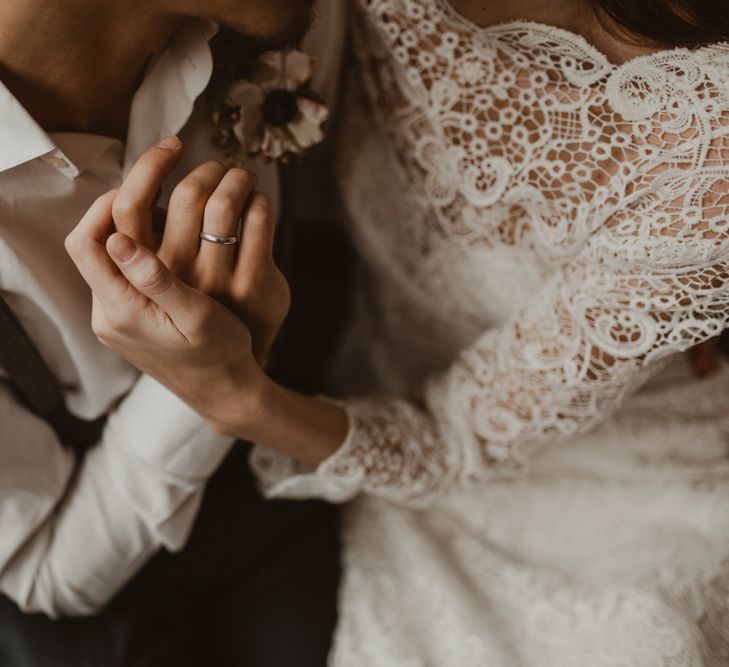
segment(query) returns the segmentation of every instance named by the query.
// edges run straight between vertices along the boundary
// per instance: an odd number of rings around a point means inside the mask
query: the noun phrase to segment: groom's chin
[[[244,38],[250,45],[251,50],[262,53],[269,51],[284,50],[298,47],[310,29],[314,20],[316,0],[269,0],[269,8],[260,12],[255,21],[250,21],[245,23],[229,22],[225,24]]]

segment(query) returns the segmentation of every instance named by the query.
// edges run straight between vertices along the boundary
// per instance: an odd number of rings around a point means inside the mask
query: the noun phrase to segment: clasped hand
[[[289,288],[272,255],[275,226],[268,197],[255,190],[256,175],[241,169],[227,169],[215,161],[202,164],[179,183],[172,195],[161,240],[155,238],[152,227],[156,195],[181,156],[182,143],[172,136],[146,152],[137,162],[120,188],[99,197],[66,241],[67,250],[93,292],[92,328],[100,341],[116,350],[140,370],[153,376],[202,414],[215,428],[224,433],[234,430],[228,424],[231,412],[244,421],[258,410],[268,380],[260,367],[287,314],[290,302]],[[242,216],[241,241],[236,245],[220,245],[200,240],[200,231],[219,236],[235,236]]]

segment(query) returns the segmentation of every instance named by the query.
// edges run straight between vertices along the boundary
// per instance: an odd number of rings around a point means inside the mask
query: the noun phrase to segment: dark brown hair
[[[591,0],[599,18],[612,32],[631,41],[642,41],[647,40],[657,45],[695,47],[718,42],[729,42],[729,0]]]

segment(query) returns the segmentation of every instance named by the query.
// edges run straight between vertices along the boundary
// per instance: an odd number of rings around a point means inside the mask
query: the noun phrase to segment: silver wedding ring
[[[237,236],[220,236],[209,234],[205,232],[200,232],[200,239],[212,243],[222,245],[234,245],[240,242],[240,238]]]

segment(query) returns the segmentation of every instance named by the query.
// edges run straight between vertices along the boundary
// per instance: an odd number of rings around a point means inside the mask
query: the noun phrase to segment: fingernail
[[[122,263],[127,263],[133,258],[137,251],[137,243],[132,239],[124,234],[116,233],[110,237],[107,243],[107,247],[108,251],[113,258]]]
[[[165,138],[160,141],[155,147],[166,150],[175,151],[180,150],[182,143],[178,137],[173,135]]]

